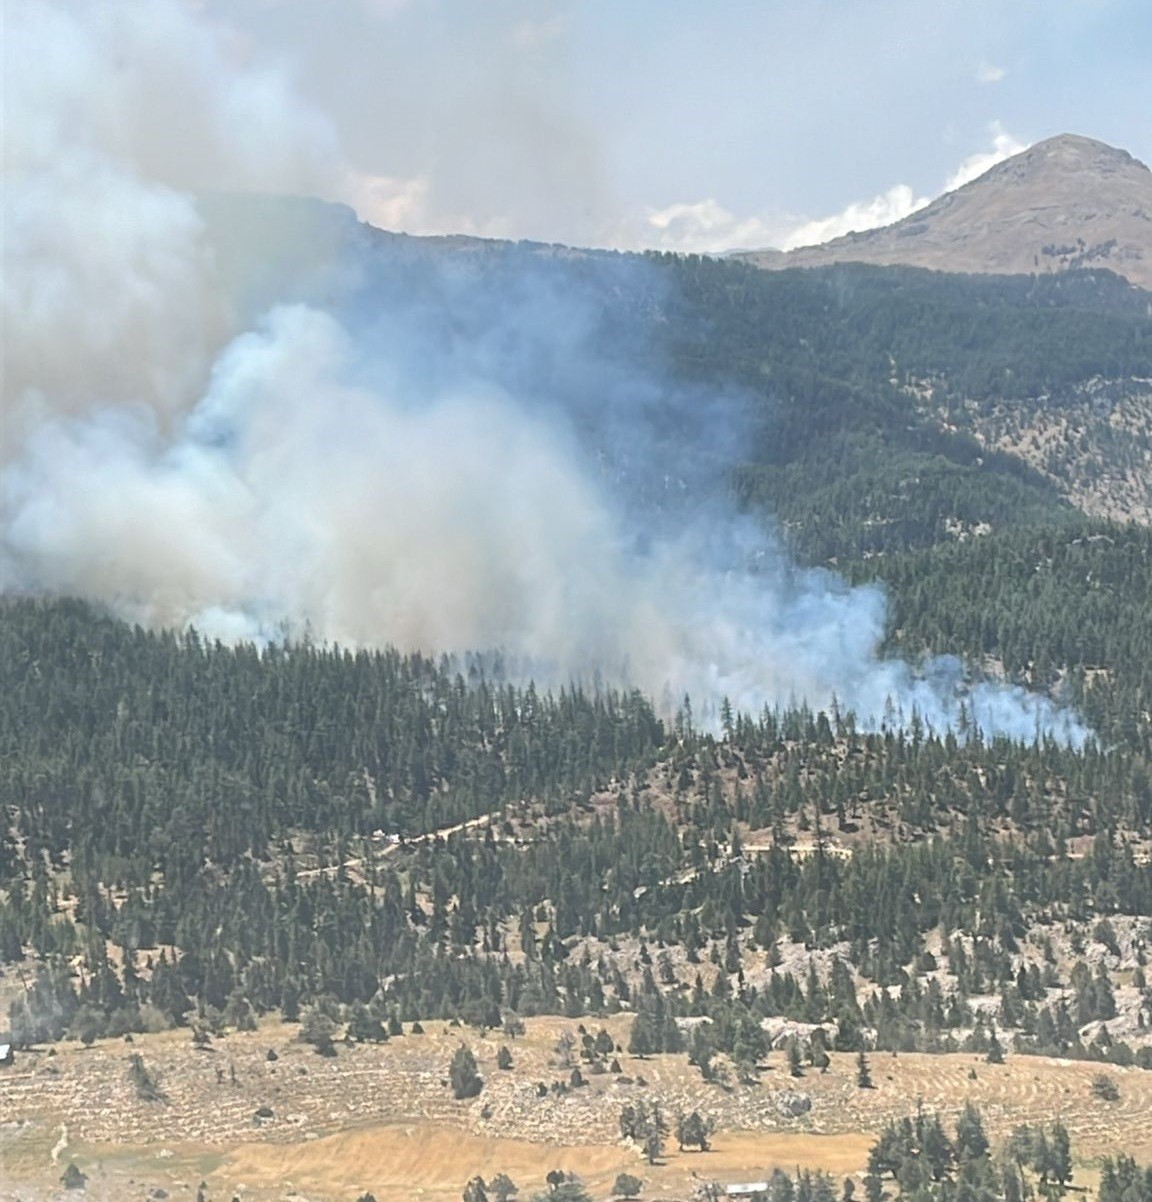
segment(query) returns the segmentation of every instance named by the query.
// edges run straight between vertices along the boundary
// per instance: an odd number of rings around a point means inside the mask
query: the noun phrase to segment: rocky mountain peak
[[[848,261],[917,266],[946,271],[974,273],[1032,274],[1091,267],[1109,268],[1141,287],[1152,288],[1152,171],[1127,152],[1091,138],[1064,133],[1040,142],[991,168],[981,176],[891,226],[847,235],[824,244],[783,253],[776,251],[742,253],[736,257],[765,268],[808,267]]]

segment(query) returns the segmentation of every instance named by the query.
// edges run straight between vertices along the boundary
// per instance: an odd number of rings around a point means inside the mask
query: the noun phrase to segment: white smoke
[[[292,192],[322,188],[334,164],[334,143],[322,121],[293,101],[282,79],[232,63],[226,39],[177,0],[74,3],[13,0],[5,8],[3,195],[4,273],[0,309],[5,345],[3,410],[5,442],[11,447],[46,414],[83,411],[94,404],[143,404],[156,413],[176,413],[202,387],[210,360],[231,331],[231,307],[219,287],[190,191],[201,187]]]
[[[517,303],[504,315],[445,313],[396,285],[375,323],[309,303],[276,304],[250,320],[259,266],[222,255],[191,189],[318,189],[334,159],[324,123],[294,102],[283,82],[237,62],[223,37],[178,3],[72,5],[24,0],[14,5],[10,122],[21,131],[5,168],[4,311],[8,340],[0,485],[0,588],[86,595],[148,625],[195,625],[222,639],[266,639],[292,634],[351,644],[443,651],[504,649],[554,682],[597,675],[678,700],[687,691],[705,710],[726,696],[743,709],[797,702],[853,710],[869,726],[920,718],[939,730],[971,721],[991,733],[1083,739],[1078,722],[1043,698],[986,685],[964,690],[957,664],[939,660],[923,674],[876,654],[884,633],[884,600],[876,589],[850,589],[829,573],[794,570],[761,531],[713,508],[693,520],[691,502],[679,501],[674,522],[645,526],[611,488],[613,458],[633,483],[685,491],[691,460],[725,443],[697,419],[680,448],[658,450],[640,411],[674,412],[677,399],[593,359],[581,305],[517,280]],[[527,365],[537,357],[580,399],[577,405],[542,404]],[[224,229],[256,259],[269,253],[241,222]],[[450,356],[426,329],[448,324]],[[44,79],[36,61],[50,47]]]

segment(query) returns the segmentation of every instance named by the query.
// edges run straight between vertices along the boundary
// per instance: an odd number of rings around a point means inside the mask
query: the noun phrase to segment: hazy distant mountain
[[[1089,138],[1062,133],[1000,163],[975,180],[889,227],[846,235],[823,245],[782,252],[773,250],[741,252],[731,256],[767,269],[818,266],[847,261],[916,266],[949,272],[1023,274],[1045,273],[1081,267],[1105,267],[1143,287],[1152,289],[1152,172],[1130,154]]]

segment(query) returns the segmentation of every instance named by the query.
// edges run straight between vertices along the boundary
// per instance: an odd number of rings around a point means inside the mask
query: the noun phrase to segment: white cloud
[[[952,191],[974,180],[994,166],[1008,158],[1027,149],[1029,144],[1021,141],[1003,129],[999,122],[993,122],[990,128],[993,138],[993,145],[990,150],[974,154],[965,159],[946,181],[944,191]]]
[[[661,209],[648,209],[643,230],[637,231],[628,241],[656,249],[690,252],[703,251],[717,253],[736,249],[761,246],[778,235],[780,227],[755,216],[740,218],[730,212],[712,198],[694,203],[677,203]]]
[[[606,231],[603,243],[624,249],[652,249],[685,253],[721,254],[733,251],[771,247],[786,250],[821,243],[850,232],[890,224],[929,203],[928,198],[917,197],[907,185],[896,185],[885,193],[863,202],[853,202],[840,212],[823,218],[804,220],[766,214],[737,215],[712,198],[647,209],[642,218],[628,218]]]
[[[518,236],[511,221],[499,216],[481,219],[443,207],[436,202],[432,180],[427,176],[384,176],[352,172],[347,178],[340,198],[353,207],[360,219],[378,228],[422,236],[457,234],[494,238],[514,238]]]
[[[987,85],[999,83],[1006,77],[1007,71],[1002,67],[986,62],[978,65],[975,74],[976,82]]]
[[[425,177],[405,177],[377,176],[358,173],[349,176],[344,195],[362,220],[382,229],[419,233],[428,233],[427,209],[429,184]]]
[[[917,197],[912,188],[904,184],[899,184],[869,201],[851,203],[842,211],[829,217],[806,222],[792,230],[780,244],[784,250],[823,243],[848,233],[883,227],[899,221],[929,204],[932,197]],[[992,139],[992,147],[966,157],[946,179],[941,192],[951,192],[971,182],[1000,162],[1026,149],[1028,145],[1007,132],[999,122],[993,122],[989,128]]]
[[[713,197],[635,211],[588,229],[581,244],[605,245],[621,249],[651,249],[684,253],[724,254],[731,251],[774,247],[785,251],[825,243],[843,235],[888,226],[927,206],[934,196],[918,194],[909,184],[900,183],[869,199],[853,201],[836,213],[813,219],[764,212],[740,214],[730,210]],[[343,194],[362,219],[377,227],[422,235],[458,233],[491,238],[514,238],[524,236],[511,214],[491,213],[481,219],[439,199],[431,176],[390,176],[356,173],[349,176]],[[1028,146],[994,121],[990,127],[991,147],[968,156],[945,179],[941,193],[957,189]]]
[[[927,206],[934,197],[918,195],[910,185],[899,183],[868,200],[851,202],[838,212],[824,217],[798,220],[761,214],[742,216],[732,213],[714,199],[676,203],[661,209],[649,209],[639,226],[634,222],[615,231],[611,243],[617,246],[639,246],[665,250],[722,253],[737,249],[775,247],[785,251],[824,243],[844,235],[890,225]],[[997,121],[988,128],[993,140],[990,148],[970,155],[945,179],[941,192],[952,191],[968,183],[1002,161],[1028,148],[1028,144],[1008,133]]]
[[[787,250],[824,243],[846,234],[886,226],[900,220],[928,204],[931,198],[916,196],[912,188],[904,184],[898,184],[868,201],[851,203],[840,212],[827,217],[805,222],[792,230],[781,243],[781,249]]]

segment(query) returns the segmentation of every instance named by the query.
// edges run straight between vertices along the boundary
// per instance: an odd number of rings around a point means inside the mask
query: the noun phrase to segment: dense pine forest
[[[772,1050],[763,1019],[781,1016],[804,1026],[794,1053],[817,1064],[823,1049],[1039,1052],[1152,1067],[1152,992],[1143,967],[1152,944],[1152,609],[1152,537],[1146,527],[1091,518],[1036,469],[938,421],[909,385],[931,379],[945,399],[1074,398],[1099,377],[1123,393],[1152,378],[1149,297],[1104,272],[1045,279],[948,278],[917,271],[853,268],[771,274],[698,258],[590,256],[563,262],[564,281],[586,292],[604,316],[595,337],[659,364],[688,396],[738,397],[746,437],[723,486],[743,511],[772,526],[801,561],[886,587],[892,650],[963,656],[974,673],[1025,684],[1081,709],[1094,733],[1082,749],[924,729],[916,720],[863,731],[849,712],[723,710],[715,728],[695,722],[690,697],[671,714],[638,693],[584,684],[549,691],[516,678],[491,654],[454,659],[308,644],[222,645],[191,631],[140,630],[76,599],[9,596],[0,606],[0,959],[14,988],[7,1022],[17,1045],[186,1025],[205,1030],[250,1026],[263,1014],[325,1019],[354,1038],[386,1038],[389,1027],[438,1017],[493,1029],[520,1015],[632,1013],[635,1049],[684,1053],[702,1072],[754,1076]],[[513,247],[475,260],[457,287],[463,312],[505,276],[562,270],[540,247]],[[429,252],[407,242],[365,250],[391,262],[362,292],[428,289]],[[580,387],[547,360],[532,366],[543,391]],[[623,453],[604,470],[628,475]]]
[[[498,1026],[503,1012],[585,1014],[628,1007],[663,1032],[674,1015],[712,1014],[717,1048],[753,1065],[766,1046],[739,1047],[759,1016],[778,1014],[835,1025],[837,1046],[941,1047],[988,1036],[965,998],[1000,991],[999,1025],[1018,1031],[1020,1047],[1081,1051],[1083,1024],[1115,1016],[1114,982],[1099,972],[1065,978],[1051,947],[1030,957],[1020,946],[1034,927],[1078,922],[1092,939],[1117,943],[1109,919],[1152,913],[1152,792],[1142,755],[1123,748],[1081,751],[906,732],[862,734],[846,719],[802,712],[733,717],[720,737],[694,731],[688,713],[664,725],[640,696],[572,691],[553,697],[398,654],[208,645],[195,636],[134,631],[79,604],[23,601],[5,605],[3,766],[10,827],[2,847],[7,894],[0,916],[0,947],[9,962],[37,954],[37,984],[13,1004],[13,1032],[23,1041],[58,1037],[81,1022],[101,1032],[216,1012],[226,1021],[330,998],[345,1006],[370,1003],[405,1022],[436,1015]],[[745,956],[786,945],[834,952],[800,977],[772,971],[756,983],[741,972]],[[933,957],[925,940],[944,931],[947,982],[918,983]],[[427,842],[419,837],[487,816],[489,821]],[[767,832],[768,847],[754,855],[741,848],[753,832]],[[887,991],[859,992],[858,984],[901,985],[899,1005]],[[643,947],[624,957],[612,949],[637,938]]]

